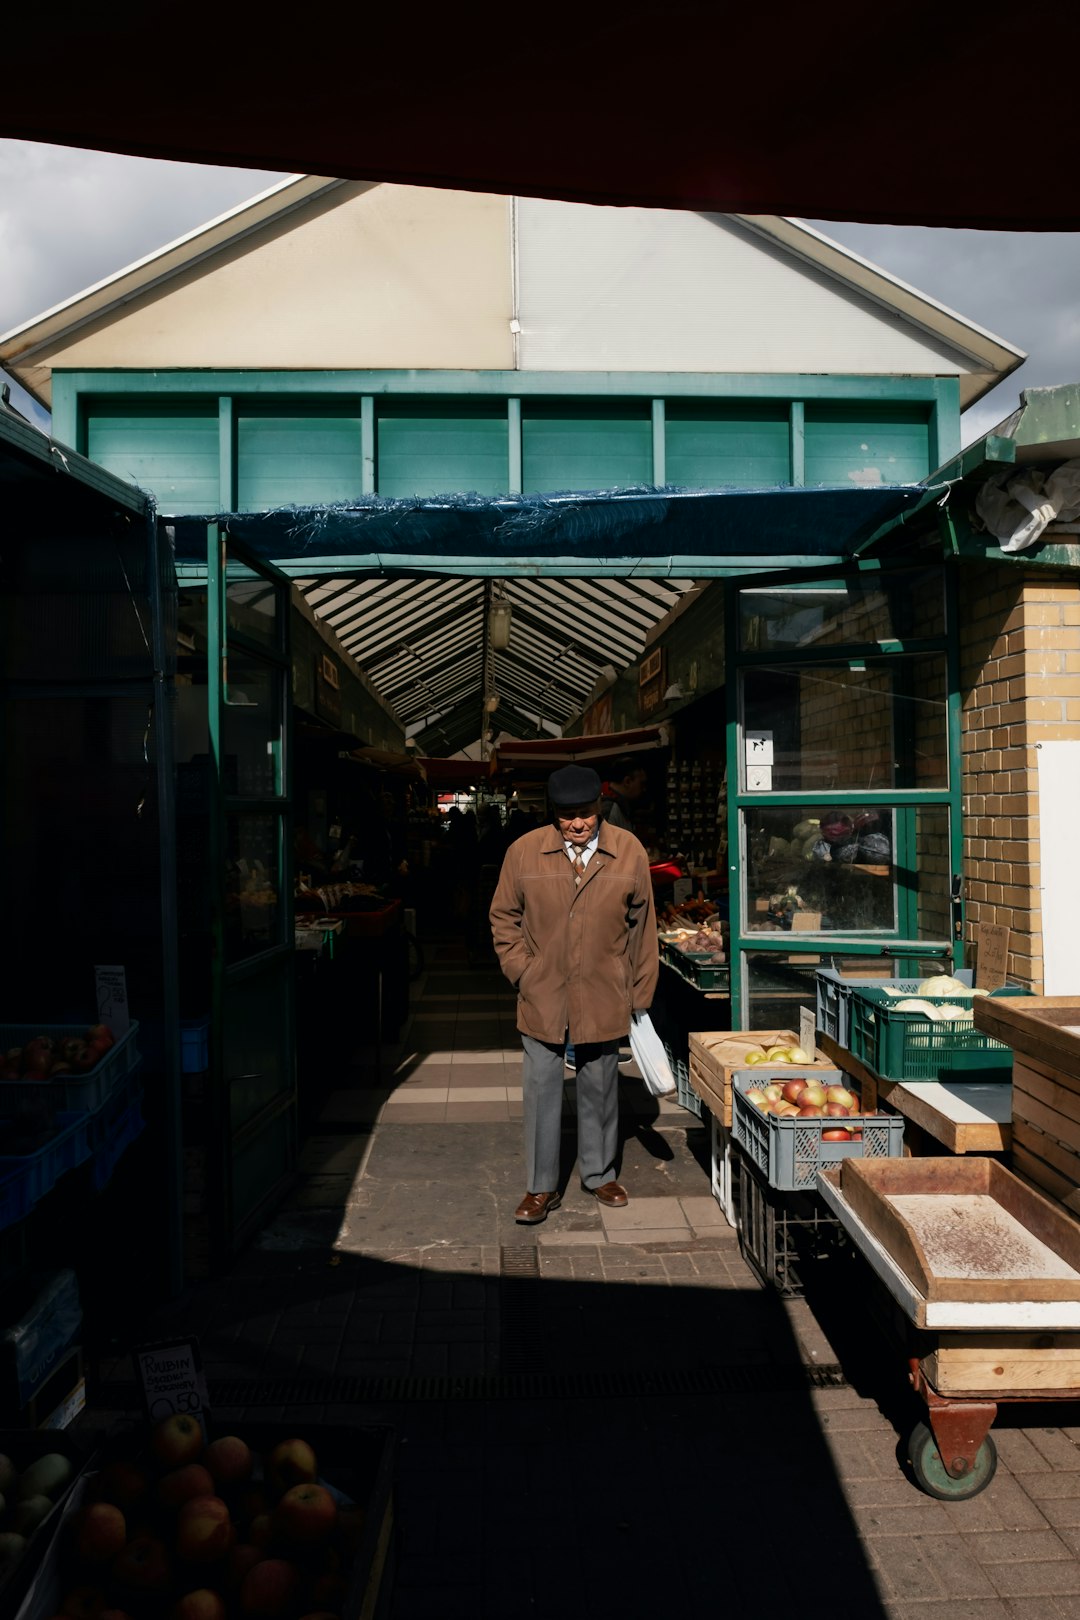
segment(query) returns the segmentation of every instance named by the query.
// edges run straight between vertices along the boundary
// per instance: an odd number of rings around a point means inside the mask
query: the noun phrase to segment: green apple
[[[73,1475],[73,1466],[69,1458],[59,1453],[49,1453],[37,1459],[26,1468],[19,1479],[18,1494],[20,1499],[42,1495],[55,1498],[67,1484]]]

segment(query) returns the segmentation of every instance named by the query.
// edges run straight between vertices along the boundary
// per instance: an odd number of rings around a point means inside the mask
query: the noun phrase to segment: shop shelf
[[[717,963],[714,956],[707,953],[691,953],[669,943],[663,947],[664,959],[671,968],[696,989],[705,991],[728,990],[730,986],[730,963]]]
[[[21,1080],[0,1081],[0,1117],[15,1119],[22,1117],[40,1118],[43,1104],[50,1114],[60,1111],[94,1111],[139,1062],[137,1041],[138,1023],[133,1020],[127,1031],[90,1071],[84,1074],[68,1074],[58,1078],[41,1081]],[[56,1040],[83,1037],[87,1026],[38,1024],[34,1025],[0,1025],[0,1050],[24,1045],[38,1035],[47,1035]]]
[[[202,1074],[209,1068],[209,1040],[210,1020],[208,1016],[200,1018],[180,1020],[181,1038],[181,1064],[182,1072],[188,1074]]]
[[[882,1078],[896,1082],[965,1080],[983,1082],[1010,1081],[1013,1055],[1010,1047],[979,1030],[970,1019],[936,1022],[924,1014],[896,1010],[895,998],[879,988],[859,987],[854,990],[850,1005],[849,1047],[853,1055]],[[991,993],[991,999],[1030,995],[1023,987],[1006,987]],[[949,1005],[954,997],[922,997],[934,1005]]]
[[[816,1028],[844,1047],[848,1046],[850,1019],[850,1005],[853,991],[857,988],[877,988],[892,987],[907,995],[919,995],[920,981],[914,978],[870,977],[847,976],[832,968],[819,968],[816,972]],[[970,987],[973,980],[973,969],[961,969],[952,975]]]
[[[852,1115],[849,1120],[826,1117],[804,1119],[764,1115],[743,1093],[762,1085],[761,1067],[735,1072],[732,1077],[733,1095],[732,1133],[736,1143],[776,1190],[814,1190],[818,1170],[826,1165],[851,1157],[884,1158],[901,1156],[905,1121],[901,1115]],[[827,1085],[844,1083],[842,1071],[784,1066],[785,1079],[806,1076]],[[862,1130],[862,1140],[846,1142],[822,1142],[823,1131],[851,1124]]]

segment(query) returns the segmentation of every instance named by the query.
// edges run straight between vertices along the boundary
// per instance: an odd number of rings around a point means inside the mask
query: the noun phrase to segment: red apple
[[[266,1474],[273,1485],[283,1492],[295,1485],[316,1482],[318,1475],[317,1461],[314,1451],[304,1439],[292,1438],[278,1443],[271,1451],[266,1460]]]
[[[227,1610],[225,1602],[219,1593],[209,1588],[197,1588],[183,1595],[174,1606],[171,1612],[171,1620],[227,1620]]]
[[[98,1023],[88,1028],[86,1034],[87,1043],[99,1045],[105,1051],[116,1043],[110,1027],[103,1023]]]
[[[196,1417],[185,1413],[174,1413],[158,1422],[151,1432],[150,1439],[151,1450],[160,1463],[171,1469],[175,1469],[196,1461],[201,1455],[204,1448],[204,1436],[200,1422]]]
[[[801,1093],[806,1087],[807,1081],[801,1077],[796,1077],[783,1084],[782,1093],[785,1100],[794,1104],[798,1104]]]
[[[279,1559],[265,1559],[251,1569],[243,1582],[240,1593],[240,1607],[243,1614],[262,1620],[275,1620],[288,1614],[293,1607],[299,1590],[300,1574],[295,1564]]]
[[[241,1438],[234,1435],[218,1437],[207,1447],[202,1460],[218,1486],[238,1485],[250,1478],[254,1460],[249,1445]]]
[[[822,1110],[820,1106],[816,1105],[808,1105],[806,1106],[800,1106],[797,1111],[799,1118],[818,1118],[822,1117]]]
[[[334,1528],[337,1515],[337,1506],[329,1491],[315,1482],[292,1487],[283,1495],[272,1516],[273,1533],[295,1547],[311,1547],[326,1540]]]
[[[120,1553],[113,1566],[113,1574],[118,1583],[133,1591],[146,1593],[162,1591],[167,1585],[171,1576],[171,1561],[165,1544],[157,1537],[147,1534],[141,1534],[132,1539]]]
[[[852,1112],[857,1105],[857,1099],[851,1091],[842,1086],[833,1085],[826,1088],[828,1102],[840,1105],[848,1112]]]
[[[762,1090],[752,1088],[743,1094],[746,1100],[751,1103],[761,1111],[767,1112],[769,1107],[769,1100]]]
[[[850,1130],[840,1127],[832,1127],[822,1131],[821,1136],[822,1142],[844,1142],[852,1140],[852,1134]]]
[[[135,1462],[125,1459],[116,1459],[104,1467],[99,1477],[98,1490],[102,1500],[111,1502],[127,1513],[145,1499],[149,1490],[149,1481],[146,1471]]]
[[[231,1591],[239,1589],[251,1568],[264,1559],[266,1555],[264,1549],[253,1544],[245,1542],[234,1545],[229,1555],[225,1584]]]
[[[225,1560],[236,1538],[236,1531],[231,1522],[228,1505],[217,1496],[204,1496],[187,1502],[181,1507],[177,1523],[176,1547],[178,1555],[185,1561],[202,1565]]]
[[[848,1109],[840,1104],[833,1102],[828,1102],[823,1109],[823,1113],[829,1117],[848,1117]]]
[[[77,1555],[86,1562],[94,1564],[111,1564],[125,1546],[127,1539],[127,1527],[123,1512],[115,1505],[104,1502],[95,1502],[83,1509],[76,1518],[75,1525],[74,1545]]]
[[[189,1463],[162,1476],[156,1487],[156,1494],[159,1501],[165,1507],[178,1508],[190,1501],[203,1497],[212,1497],[216,1495],[214,1482],[208,1469],[201,1463]]]
[[[800,1106],[808,1106],[823,1107],[828,1101],[825,1088],[815,1081],[809,1081],[805,1087],[799,1099]]]

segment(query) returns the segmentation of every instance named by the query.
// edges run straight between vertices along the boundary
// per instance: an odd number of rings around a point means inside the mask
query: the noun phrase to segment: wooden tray
[[[849,1159],[842,1166],[839,1189],[854,1215],[879,1243],[927,1302],[953,1301],[1004,1302],[1080,1301],[1080,1226],[1054,1204],[1029,1187],[995,1160],[980,1158],[915,1158],[879,1161]]]
[[[1058,997],[974,998],[974,1022],[976,1027],[1011,1046],[1015,1052],[1029,1056],[1080,1081],[1080,998],[1074,995]]]

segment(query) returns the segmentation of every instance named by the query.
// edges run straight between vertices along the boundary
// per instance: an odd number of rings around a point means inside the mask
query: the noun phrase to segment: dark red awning
[[[5,77],[0,134],[192,161],[603,203],[900,223],[1043,230],[1080,228],[1075,107],[1064,66],[1079,54],[1080,12],[1056,6],[1033,29],[1015,4],[913,0],[903,8],[835,0],[833,5],[736,7],[711,0],[621,0],[621,4],[519,6],[508,12],[448,6],[352,7],[289,15],[281,27],[266,27],[250,9],[188,0],[155,8],[153,33],[168,49],[149,49],[147,8],[121,0],[107,9],[61,4],[47,15],[19,7],[5,24]]]

